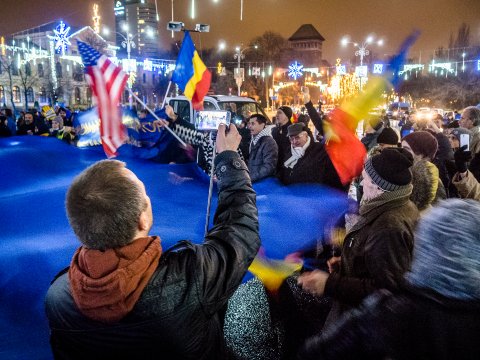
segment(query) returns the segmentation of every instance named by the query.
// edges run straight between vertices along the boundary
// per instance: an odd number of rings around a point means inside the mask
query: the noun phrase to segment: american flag
[[[78,48],[85,67],[85,76],[92,90],[93,97],[97,104],[100,121],[100,133],[105,154],[110,158],[117,155],[117,149],[124,143],[127,138],[127,133],[122,121],[121,113],[118,107],[121,95],[128,79],[128,75],[106,57],[85,43],[78,41]]]

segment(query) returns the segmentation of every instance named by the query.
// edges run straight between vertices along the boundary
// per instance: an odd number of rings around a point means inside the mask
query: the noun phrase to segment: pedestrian
[[[206,236],[203,244],[197,245],[184,240],[169,250],[163,252],[159,237],[148,235],[153,223],[151,203],[143,184],[134,173],[126,168],[124,163],[114,160],[100,161],[86,169],[74,180],[67,193],[66,206],[69,222],[82,245],[75,253],[69,267],[55,278],[46,295],[46,311],[51,332],[50,341],[55,359],[191,359],[225,359],[227,355],[223,334],[223,318],[228,299],[240,284],[259,248],[258,220],[255,196],[246,166],[236,152],[241,139],[234,125],[230,125],[228,133],[222,124],[218,131],[216,147],[218,154],[215,160],[218,189],[218,204],[213,227]]]

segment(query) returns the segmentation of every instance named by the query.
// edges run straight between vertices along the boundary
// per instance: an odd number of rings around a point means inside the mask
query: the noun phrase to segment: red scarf
[[[92,319],[108,323],[117,322],[130,312],[138,300],[158,265],[162,250],[159,237],[146,237],[137,239],[124,247],[102,251],[80,247],[74,254],[69,271],[70,288],[74,301],[83,314]]]

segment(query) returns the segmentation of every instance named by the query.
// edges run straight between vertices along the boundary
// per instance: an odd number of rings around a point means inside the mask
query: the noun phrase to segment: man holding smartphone
[[[227,355],[223,335],[223,318],[228,300],[241,282],[260,246],[256,198],[246,166],[236,151],[241,139],[234,125],[226,133],[226,125],[220,125],[217,136],[216,147],[218,154],[215,159],[219,193],[214,225],[200,245],[184,241],[163,252],[159,237],[148,235],[153,223],[151,203],[143,183],[120,161],[106,160],[95,163],[75,178],[67,194],[66,207],[69,221],[82,246],[74,254],[71,264],[54,279],[46,297],[46,311],[51,331],[51,345],[55,359],[160,359],[225,359]]]

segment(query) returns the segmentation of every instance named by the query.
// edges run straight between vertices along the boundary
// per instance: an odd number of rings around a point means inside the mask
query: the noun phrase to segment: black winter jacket
[[[118,323],[105,324],[91,320],[80,313],[74,302],[70,293],[67,273],[63,274],[52,283],[46,298],[46,310],[51,330],[51,344],[55,359],[225,359],[226,355],[223,334],[223,319],[228,299],[240,284],[260,245],[258,230],[258,219],[255,196],[245,165],[236,152],[226,150],[215,158],[219,191],[218,205],[213,225],[201,246],[184,241],[162,254],[159,265],[132,311]]]
[[[325,285],[325,295],[333,297],[335,301],[327,321],[329,326],[338,319],[341,313],[360,304],[365,298],[376,290],[384,288],[394,290],[403,284],[405,272],[410,269],[414,244],[413,231],[419,216],[418,209],[408,198],[404,197],[386,203],[374,209],[367,214],[365,224],[356,229],[356,225],[346,236],[342,248],[340,273],[331,273]]]
[[[406,287],[401,293],[393,295],[386,290],[382,290],[367,298],[361,308],[347,313],[333,330],[308,340],[298,355],[298,359],[334,360],[343,359],[393,359],[397,360],[428,359],[443,360],[458,359],[480,359],[480,301],[463,301],[447,298],[430,290]]]
[[[248,166],[252,182],[255,182],[267,177],[275,175],[278,158],[278,147],[274,139],[270,136],[262,136],[255,145],[251,144]]]
[[[289,153],[291,144],[289,139],[287,135],[288,131],[288,127],[293,123],[287,122],[288,123],[280,127],[276,127],[272,129],[272,136],[277,144],[278,148],[278,155],[277,172],[282,168],[284,163],[290,156],[286,156],[288,151]]]
[[[323,144],[312,141],[306,150],[304,155],[296,164],[293,168],[286,168],[283,163],[277,175],[279,179],[283,184],[287,185],[299,183],[318,183],[342,190],[346,190],[342,184],[334,167]],[[286,154],[285,161],[291,157],[291,146]]]

